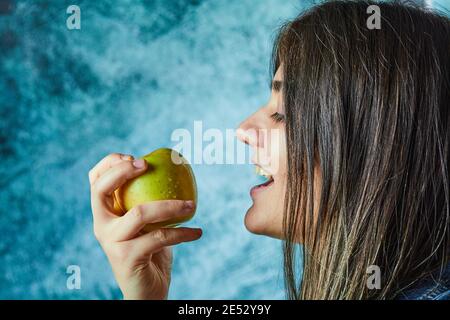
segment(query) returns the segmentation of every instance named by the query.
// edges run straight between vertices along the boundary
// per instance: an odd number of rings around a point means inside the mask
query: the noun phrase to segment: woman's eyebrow
[[[279,92],[281,90],[282,86],[282,81],[277,80],[273,80],[272,83],[272,90],[276,92]]]

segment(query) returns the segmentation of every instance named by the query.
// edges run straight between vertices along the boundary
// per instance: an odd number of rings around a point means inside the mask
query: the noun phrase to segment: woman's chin
[[[267,236],[275,238],[280,239],[281,235],[281,230],[270,230],[274,228],[273,224],[268,223],[265,217],[264,212],[260,212],[254,205],[249,208],[245,216],[244,223],[245,226],[248,231],[254,234]]]
[[[264,229],[265,229],[261,220],[258,216],[258,213],[256,209],[253,204],[253,206],[249,208],[245,216],[244,223],[245,226],[248,231],[255,234],[260,234],[264,235]]]

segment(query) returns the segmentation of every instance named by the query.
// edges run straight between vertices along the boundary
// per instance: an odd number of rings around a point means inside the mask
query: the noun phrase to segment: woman
[[[450,23],[448,18],[410,6],[394,3],[341,1],[325,3],[308,10],[282,28],[274,45],[272,93],[269,102],[241,124],[237,132],[239,138],[254,149],[256,164],[269,178],[266,184],[252,189],[253,204],[246,214],[245,225],[249,231],[284,240],[285,283],[288,299],[441,299],[449,297],[449,177]],[[188,228],[162,229],[146,234],[139,233],[145,224],[188,214],[193,210],[193,203],[178,201],[158,201],[134,208],[122,217],[114,216],[111,193],[127,180],[145,172],[146,163],[128,156],[113,154],[101,161],[90,173],[95,233],[108,257],[125,299],[162,299],[167,297],[170,280],[171,256],[169,246],[198,239],[202,230]],[[371,14],[367,12],[368,5],[377,5],[381,14],[380,28],[369,28],[367,21]],[[300,283],[296,271],[296,244],[303,244],[303,275]],[[261,139],[261,131],[280,131],[280,139]]]

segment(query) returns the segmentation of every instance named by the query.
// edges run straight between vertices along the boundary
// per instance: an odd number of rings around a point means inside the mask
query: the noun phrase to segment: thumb
[[[173,255],[172,247],[171,246],[167,246],[162,248],[159,252],[153,254],[152,257],[152,261],[163,273],[169,279],[172,271]]]

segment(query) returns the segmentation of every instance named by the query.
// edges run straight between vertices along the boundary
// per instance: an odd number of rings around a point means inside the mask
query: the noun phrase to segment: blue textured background
[[[313,2],[305,0],[227,0],[205,1],[201,0],[33,1],[0,0],[0,153],[2,160],[0,177],[0,298],[24,299],[108,299],[121,297],[106,258],[93,236],[92,229],[87,172],[101,158],[112,151],[141,155],[161,146],[172,146],[170,135],[175,128],[192,128],[193,120],[203,120],[203,128],[234,128],[268,98],[268,68],[271,45],[277,26]],[[176,247],[172,285],[169,298],[176,299],[284,299],[282,275],[281,245],[279,241],[247,233],[243,224],[243,217],[251,202],[247,190],[258,181],[251,166],[195,165],[194,169],[199,187],[199,204],[196,216],[188,225],[204,227],[203,240]],[[66,267],[72,264],[81,266],[82,289],[71,291],[66,288]],[[66,9],[71,3],[81,6],[81,30],[69,31],[66,27]],[[446,0],[436,1],[447,6]]]
[[[2,163],[0,175],[0,298],[77,298],[121,298],[107,260],[93,236],[92,229],[87,172],[100,158],[113,151],[141,155],[161,146],[172,146],[171,133],[176,128],[192,129],[194,120],[202,120],[204,128],[234,128],[268,98],[268,69],[271,44],[277,26],[287,18],[293,17],[302,7],[299,1],[271,0],[266,1],[238,0],[202,1],[198,0],[112,1],[31,1],[9,1],[13,7],[2,5],[0,20],[0,61],[1,149]],[[194,169],[199,187],[199,204],[196,216],[188,225],[204,227],[203,240],[177,247],[170,298],[178,299],[193,298],[283,298],[281,242],[248,233],[243,224],[243,217],[251,202],[248,192],[257,179],[251,166],[197,165]],[[66,267],[72,264],[81,266],[82,289],[71,291],[66,288]],[[69,31],[66,27],[66,9],[71,3],[81,6],[81,30]]]

